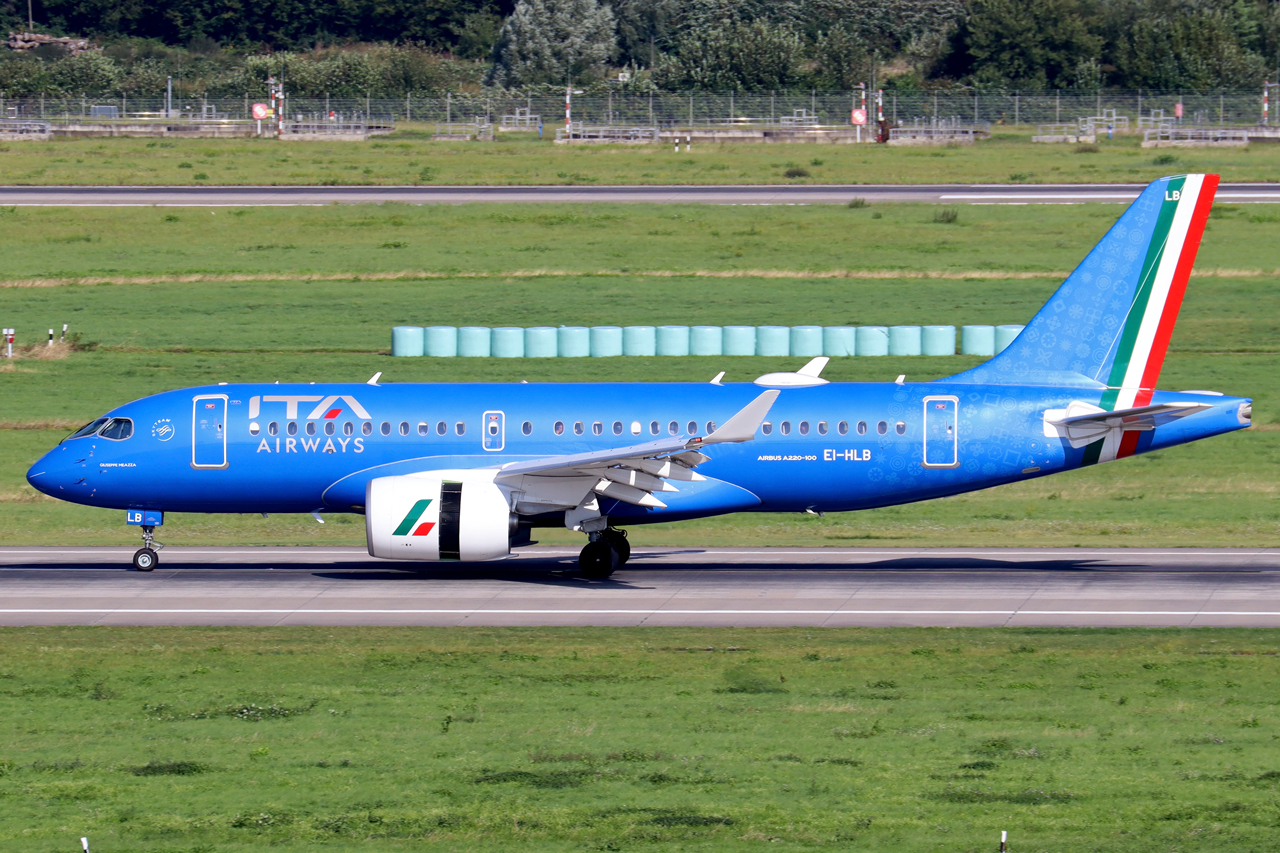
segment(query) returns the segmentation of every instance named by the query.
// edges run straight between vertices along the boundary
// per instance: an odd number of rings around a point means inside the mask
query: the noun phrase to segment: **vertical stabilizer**
[[[1219,179],[1217,175],[1185,175],[1158,179],[1149,185],[1023,330],[1013,343],[995,358],[947,381],[972,383],[1106,386],[1101,406],[1108,410],[1146,405],[1152,398]]]

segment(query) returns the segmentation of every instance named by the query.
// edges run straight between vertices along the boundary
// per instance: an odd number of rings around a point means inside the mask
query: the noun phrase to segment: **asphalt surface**
[[[394,187],[216,187],[194,186],[160,187],[0,187],[0,206],[273,206],[395,202],[413,204],[593,202],[734,204],[747,205],[841,204],[858,197],[870,202],[915,202],[957,204],[1053,204],[1095,202],[1130,203],[1145,185],[1137,184],[1062,185],[878,185],[660,186]],[[1280,203],[1280,184],[1221,184],[1217,200],[1232,203]]]
[[[537,547],[521,549],[517,558],[488,564],[413,564],[377,561],[355,548],[165,548],[158,570],[147,575],[130,570],[131,548],[0,548],[0,625],[329,625],[874,626],[1280,626],[1280,549],[1037,549],[637,548],[627,566],[605,581],[586,581],[575,571],[576,550]]]

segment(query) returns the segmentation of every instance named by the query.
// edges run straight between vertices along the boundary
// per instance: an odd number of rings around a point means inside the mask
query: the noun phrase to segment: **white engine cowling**
[[[515,528],[507,495],[493,481],[496,470],[439,470],[417,474],[378,478],[369,482],[366,489],[366,531],[369,554],[381,558],[430,561],[482,561],[509,556],[512,532]]]

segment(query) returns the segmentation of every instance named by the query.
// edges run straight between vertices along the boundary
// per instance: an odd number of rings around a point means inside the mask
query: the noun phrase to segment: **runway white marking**
[[[186,615],[207,614],[270,615],[483,615],[488,614],[521,615],[801,615],[831,616],[846,615],[902,615],[925,616],[985,615],[990,616],[1280,616],[1280,611],[1134,611],[1026,610],[755,610],[615,609],[502,609],[475,608],[465,609],[183,609],[106,608],[102,609],[0,609],[0,614],[19,615],[56,614],[69,615],[114,614]]]

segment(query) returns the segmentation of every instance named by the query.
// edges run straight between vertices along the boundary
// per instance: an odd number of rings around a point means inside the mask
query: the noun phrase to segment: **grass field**
[[[0,842],[7,851],[73,850],[83,835],[100,851],[375,850],[823,850],[990,851],[1006,829],[1014,851],[1275,851],[1280,754],[1275,631],[1222,630],[490,629],[48,629],[0,630]]]
[[[870,183],[1048,183],[1145,182],[1172,172],[1218,172],[1228,181],[1280,181],[1280,145],[1260,143],[1245,149],[1190,149],[1173,152],[1140,149],[1140,136],[1125,136],[1088,146],[1032,144],[1033,128],[1002,131],[975,145],[920,149],[878,145],[744,144],[695,146],[695,151],[676,153],[665,146],[563,146],[525,134],[502,134],[497,142],[432,142],[424,128],[409,125],[389,138],[370,142],[280,142],[273,140],[188,140],[96,139],[8,143],[0,147],[0,184],[43,185],[195,184],[200,185],[440,185],[513,184],[520,185]],[[787,171],[806,173],[789,179]]]
[[[957,223],[935,223],[930,206],[878,205],[868,208],[598,207],[351,207],[206,211],[20,209],[0,216],[0,251],[6,262],[0,293],[0,320],[21,330],[19,344],[65,322],[96,348],[54,360],[18,359],[0,374],[0,543],[60,542],[133,544],[116,512],[75,507],[36,495],[22,479],[27,467],[68,430],[129,399],[177,387],[220,381],[361,381],[381,370],[386,381],[705,381],[722,369],[735,382],[801,362],[746,358],[628,359],[389,359],[389,326],[396,324],[807,323],[1025,323],[1060,282],[1050,273],[1070,269],[1118,215],[1118,205],[964,208]],[[826,518],[747,515],[635,530],[640,544],[852,544],[1271,545],[1280,544],[1280,406],[1276,337],[1280,329],[1280,259],[1275,250],[1280,223],[1263,208],[1226,206],[1211,221],[1161,382],[1164,388],[1203,388],[1256,397],[1254,430],[1113,465],[937,502]],[[175,516],[165,528],[166,542],[362,543],[364,531],[356,518],[316,525],[310,518]],[[825,374],[843,382],[938,378],[974,365],[974,358],[836,359]],[[539,531],[542,542],[577,542],[573,533]]]

